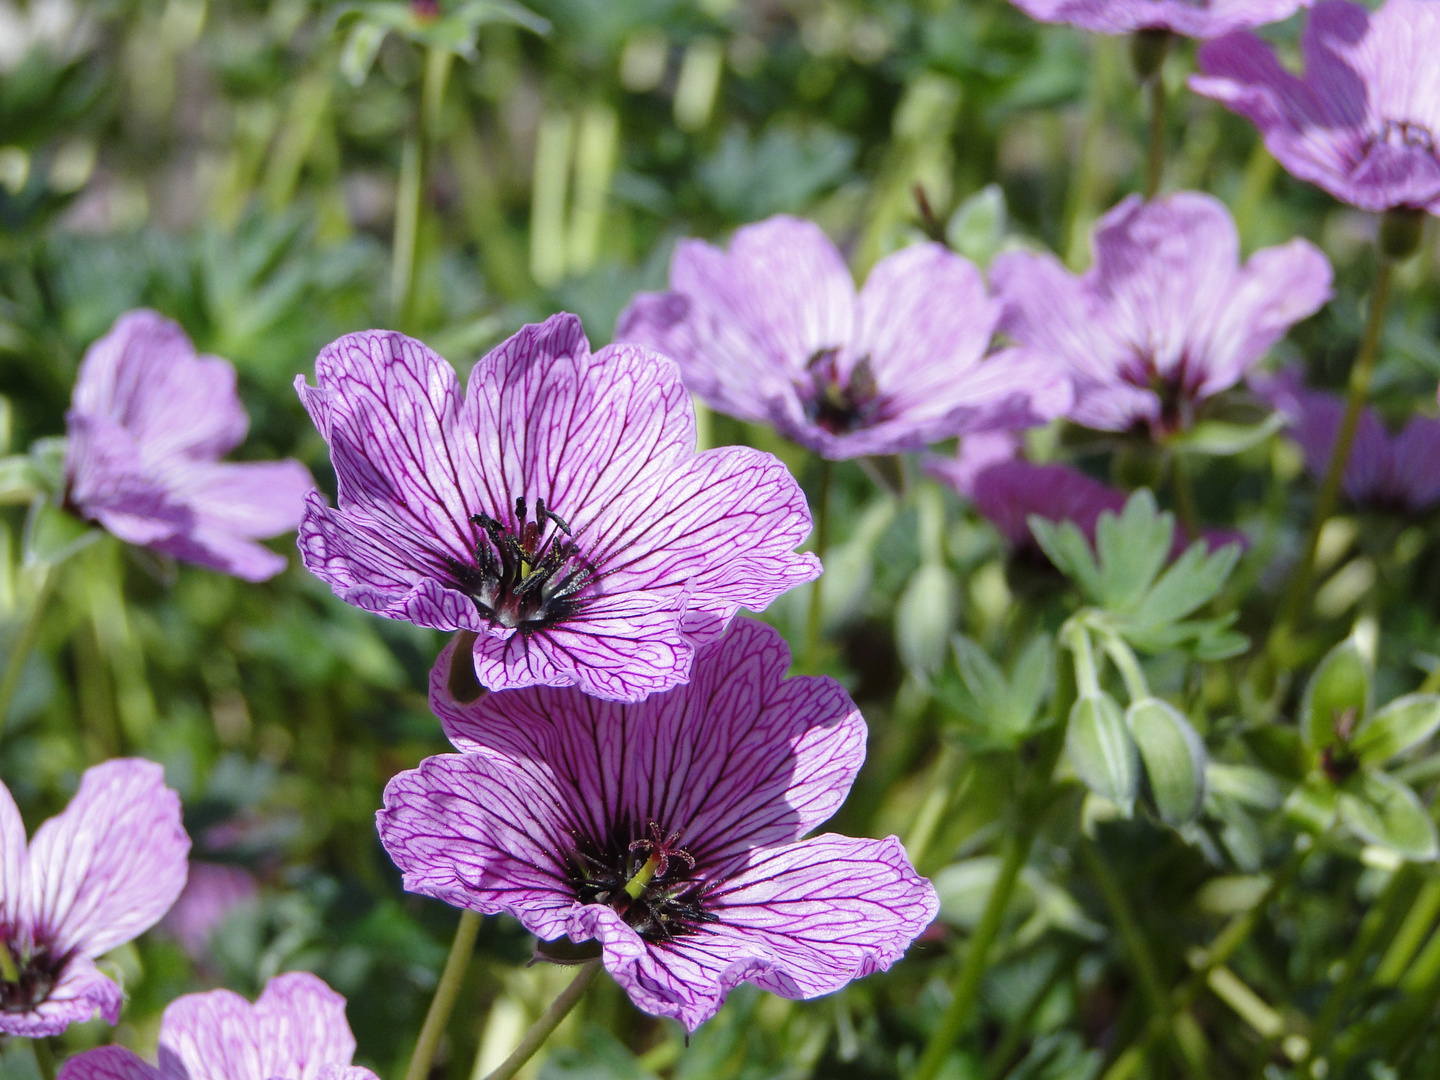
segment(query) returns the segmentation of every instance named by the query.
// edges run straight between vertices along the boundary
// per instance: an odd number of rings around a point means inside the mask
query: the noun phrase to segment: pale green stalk
[[[511,1080],[533,1056],[582,998],[601,970],[603,961],[597,957],[584,963],[572,981],[528,1031],[512,1054],[484,1079],[486,1080]]]
[[[429,1076],[436,1048],[452,1011],[471,959],[482,917],[479,913],[467,910],[461,912],[452,946],[432,999],[413,1053],[405,1074],[405,1080],[425,1080]]]

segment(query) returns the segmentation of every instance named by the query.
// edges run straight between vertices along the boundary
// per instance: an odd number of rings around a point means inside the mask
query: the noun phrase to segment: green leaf
[[[913,574],[896,607],[896,643],[901,659],[911,671],[927,678],[937,673],[944,664],[947,644],[958,615],[958,589],[953,574],[947,566],[937,563],[924,563]]]
[[[936,695],[968,721],[970,741],[975,746],[1012,748],[1016,747],[1037,728],[1037,715],[1050,684],[1052,644],[1048,636],[1041,633],[1029,643],[1016,663],[1013,678],[1008,680],[1002,670],[977,643],[962,635],[956,635],[952,643],[959,679],[942,679],[936,684]]]
[[[1309,776],[1291,792],[1284,804],[1285,817],[1296,827],[1304,831],[1317,834],[1327,832],[1334,824],[1337,812],[1337,794],[1333,783],[1322,773],[1316,772]]]
[[[1258,423],[1245,424],[1216,420],[1203,420],[1196,423],[1187,431],[1170,440],[1168,444],[1171,448],[1188,453],[1210,456],[1230,456],[1242,453],[1267,439],[1285,426],[1286,418],[1277,411]]]
[[[1379,765],[1428,739],[1440,726],[1440,696],[1416,694],[1397,698],[1365,721],[1355,734],[1351,744],[1351,751],[1366,765]]]
[[[1352,728],[1363,720],[1368,710],[1371,687],[1370,666],[1352,636],[1332,648],[1314,672],[1304,692],[1299,715],[1300,732],[1305,744],[1315,756],[1341,740],[1342,730],[1348,723]]]
[[[1132,493],[1119,517],[1108,511],[1100,513],[1096,528],[1096,552],[1099,560],[1101,600],[1107,610],[1121,614],[1134,610],[1140,603],[1168,558],[1173,543],[1174,521],[1172,515],[1158,511],[1153,494],[1147,488]]]
[[[998,184],[991,183],[962,202],[949,219],[946,229],[946,241],[952,249],[981,266],[986,266],[998,250],[1003,239],[1006,225],[1006,205],[1003,191]]]
[[[1037,515],[1029,515],[1028,523],[1038,543],[1051,562],[1063,573],[1076,582],[1091,600],[1103,603],[1103,591],[1101,587],[1101,575],[1088,542],[1072,521],[1054,523]]]
[[[1408,786],[1378,770],[1363,769],[1344,784],[1338,795],[1338,814],[1348,827],[1366,841],[1391,850],[1413,861],[1432,861],[1440,854],[1435,825],[1415,794]]]
[[[1092,791],[1118,805],[1126,815],[1131,814],[1139,783],[1139,768],[1136,748],[1117,703],[1107,694],[1080,697],[1072,709],[1066,734],[1066,748],[1075,771]]]
[[[1134,612],[1134,621],[1141,625],[1160,625],[1178,622],[1208,601],[1220,590],[1239,557],[1240,549],[1238,544],[1227,545],[1210,554],[1204,541],[1196,541],[1167,569]]]
[[[1259,768],[1250,765],[1210,762],[1206,768],[1206,790],[1221,794],[1247,807],[1264,811],[1276,810],[1284,802],[1284,794],[1279,784],[1270,774]]]
[[[1125,713],[1125,721],[1138,749],[1157,808],[1163,820],[1173,826],[1193,819],[1199,811],[1204,796],[1207,755],[1203,741],[1186,718],[1166,701],[1151,697],[1132,703]]]
[[[0,504],[27,504],[43,491],[41,479],[37,472],[35,461],[29,454],[11,456],[0,459]]]
[[[339,71],[354,86],[360,86],[368,76],[388,29],[365,18],[355,21],[347,37],[339,59]]]

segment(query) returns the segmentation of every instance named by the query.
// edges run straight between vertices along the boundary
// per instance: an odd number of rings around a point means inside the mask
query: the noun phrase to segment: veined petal
[[[1195,3],[1191,0],[1014,0],[1017,6],[1038,21],[1068,23],[1092,32],[1118,34],[1153,29],[1164,29],[1183,36],[1205,39],[1229,32],[1283,20],[1303,6],[1308,6],[1308,0],[1211,0],[1205,3]]]
[[[113,1025],[118,1023],[123,997],[121,990],[113,981],[98,970],[90,958],[77,954],[66,962],[55,984],[41,1003],[29,1012],[15,1013],[0,1011],[0,1033],[31,1038],[60,1034],[72,1024],[93,1020],[97,1014]]]
[[[105,1046],[81,1053],[69,1059],[62,1067],[58,1075],[58,1080],[164,1080],[164,1073],[145,1062],[131,1050],[116,1046]]]
[[[851,981],[890,967],[933,919],[939,907],[933,887],[914,872],[898,840],[853,839],[828,834],[762,853],[743,871],[713,893],[713,908],[720,921],[664,943],[647,943],[643,955],[632,957],[607,949],[607,968],[643,1009],[679,1020],[692,1030],[718,1010],[728,992],[745,980],[787,998],[809,998],[832,992]]]
[[[64,812],[41,825],[30,846],[31,904],[28,918],[36,937],[45,939],[58,954],[74,951],[78,957],[95,957],[137,936],[160,919],[177,898],[185,883],[190,841],[181,824],[179,798],[165,786],[161,766],[138,759],[116,759],[88,769],[74,798]]]
[[[642,829],[652,820],[667,832],[679,830],[690,854],[710,865],[727,864],[754,846],[791,841],[828,818],[839,807],[864,758],[865,728],[859,713],[845,691],[830,678],[783,678],[791,659],[783,638],[767,625],[742,618],[718,641],[699,653],[689,683],[630,705],[598,700],[574,690],[532,689],[482,697],[469,705],[455,702],[448,689],[450,646],[431,674],[431,705],[453,743],[467,755],[493,750],[511,761],[544,761],[552,770],[559,797],[576,824],[601,837],[615,820],[633,821]]]
[[[28,906],[28,855],[26,831],[17,806],[8,788],[0,781],[0,926],[18,927]]]
[[[171,494],[162,482],[146,474],[134,435],[106,416],[82,414],[72,409],[67,415],[68,444],[66,458],[67,496],[83,516],[99,522],[107,531],[129,543],[144,545],[173,536],[193,525],[195,513]]]

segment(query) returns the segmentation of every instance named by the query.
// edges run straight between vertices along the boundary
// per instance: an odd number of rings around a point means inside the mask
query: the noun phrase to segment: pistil
[[[624,891],[633,899],[639,899],[655,876],[663,857],[658,851],[651,854],[646,861],[624,886]]]

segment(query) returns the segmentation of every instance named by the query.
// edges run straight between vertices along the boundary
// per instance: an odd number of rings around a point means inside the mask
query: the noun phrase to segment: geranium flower
[[[1440,419],[1413,415],[1399,432],[1392,435],[1374,410],[1367,408],[1361,411],[1354,441],[1340,483],[1346,493],[1354,502],[1419,514],[1440,501],[1440,473],[1434,465],[1440,458]],[[1251,380],[1258,393],[1290,419],[1290,433],[1302,447],[1308,472],[1319,481],[1326,474],[1345,410],[1343,397],[1306,387],[1298,371],[1288,370],[1272,377]]]
[[[144,760],[118,759],[87,769],[74,798],[62,813],[41,825],[27,849],[25,828],[7,787],[0,783],[0,1033],[34,1038],[57,1034],[73,1023],[90,1020],[97,1011],[111,1024],[118,1022],[122,996],[120,988],[96,968],[93,959],[138,936],[160,919],[185,886],[189,839],[181,824],[179,798],[165,786],[162,767]]]
[[[1428,0],[1388,0],[1376,13],[1344,0],[1324,0],[1311,10],[1302,40],[1304,78],[1286,71],[1268,44],[1251,34],[1237,33],[1206,44],[1197,55],[1201,74],[1190,77],[1192,90],[1215,99],[1258,125],[1268,150],[1295,176],[1319,186],[1340,200],[1370,212],[1404,207],[1440,213],[1440,66],[1440,7]]]
[[[1019,442],[1005,435],[982,435],[965,438],[956,458],[927,457],[923,464],[928,473],[970,500],[979,514],[991,522],[1013,547],[1039,550],[1028,520],[1032,515],[1054,522],[1071,521],[1093,545],[1101,513],[1121,514],[1130,495],[1097,479],[1067,464],[1036,464],[1018,457]],[[1247,543],[1243,533],[1229,529],[1206,529],[1201,533],[1211,551],[1230,543]],[[1176,532],[1171,557],[1180,555],[1191,542],[1182,530]]]
[[[1067,23],[1088,31],[1106,34],[1119,34],[1145,30],[1166,30],[1186,37],[1205,39],[1286,19],[1302,6],[1308,6],[1310,0],[1011,0],[1025,13],[1036,20],[1049,23]]]
[[[1299,239],[1257,252],[1241,267],[1237,230],[1221,202],[1205,194],[1185,192],[1148,202],[1129,196],[1099,220],[1093,239],[1094,265],[1082,275],[1073,275],[1053,256],[1014,251],[997,258],[990,277],[1005,307],[1000,329],[1029,351],[1048,358],[1075,378],[1077,398],[1069,418],[1094,429],[1121,431],[1141,423],[1158,436],[1188,426],[1199,403],[1238,382],[1293,323],[1315,312],[1330,296],[1331,271],[1327,260],[1312,244]]]
[[[378,1080],[370,1070],[350,1065],[356,1044],[345,1016],[345,999],[312,974],[297,972],[273,977],[253,1005],[233,992],[223,989],[179,997],[164,1010],[159,1033],[159,1068],[150,1065],[130,1050],[112,1045],[82,1053],[65,1063],[58,1080]]]
[[[642,347],[611,345],[592,355],[577,317],[562,314],[523,329],[476,364],[464,398],[451,366],[419,342],[391,332],[354,333],[325,348],[316,363],[318,388],[297,379],[299,394],[331,449],[339,486],[338,510],[311,495],[299,540],[305,564],[343,599],[369,611],[436,629],[469,631],[478,682],[493,690],[538,685],[576,685],[589,694],[632,701],[687,680],[694,647],[718,634],[740,606],[761,610],[785,590],[819,576],[819,560],[793,551],[810,531],[811,518],[800,488],[777,458],[736,446],[696,454],[693,409],[672,362]]]
[[[670,293],[638,295],[617,322],[617,339],[645,343],[678,360],[687,386],[718,411],[751,422],[771,425],[791,440],[833,460],[906,451],[965,432],[1033,426],[1062,413],[1070,401],[1070,387],[1064,376],[1011,350],[988,355],[999,312],[975,266],[936,243],[916,244],[877,263],[858,295],[841,253],[815,224],[780,215],[736,231],[727,252],[700,241],[686,240],[677,247],[670,268]]]
[[[65,504],[82,518],[95,521],[121,540],[248,580],[264,580],[282,571],[288,560],[254,541],[293,530],[300,521],[305,494],[315,486],[309,472],[296,461],[229,463],[218,460],[242,442],[249,421],[237,394],[235,370],[221,357],[198,356],[181,327],[152,311],[140,310],[121,315],[111,330],[90,347],[81,365],[67,421]]]
[[[255,876],[238,866],[191,861],[185,889],[161,921],[157,929],[171,935],[194,961],[202,961],[209,955],[211,937],[222,922],[235,910],[257,900],[259,892]]]
[[[715,1013],[731,988],[746,980],[785,997],[809,999],[892,964],[935,915],[938,900],[930,884],[915,874],[898,840],[855,839],[831,834],[800,838],[837,810],[864,759],[865,724],[847,693],[828,677],[783,678],[791,657],[777,631],[743,618],[698,657],[691,683],[633,706],[599,701],[572,690],[534,689],[487,696],[468,706],[453,700],[443,677],[432,677],[431,704],[460,753],[437,756],[391,779],[378,820],[382,843],[403,872],[405,888],[483,913],[509,912],[544,941],[597,942],[607,969],[640,1008],[695,1027]]]

